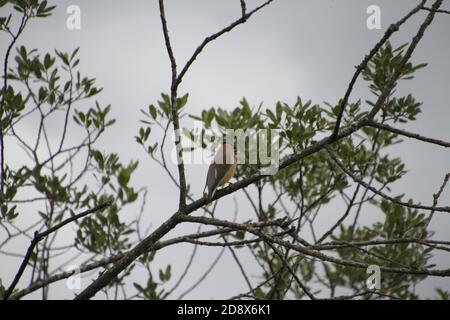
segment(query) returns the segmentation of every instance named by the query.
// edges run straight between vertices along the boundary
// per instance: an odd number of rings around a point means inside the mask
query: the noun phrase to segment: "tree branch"
[[[434,11],[431,11],[427,16],[414,37],[413,38],[409,46],[402,59],[397,66],[397,68],[392,75],[388,80],[386,86],[383,91],[380,95],[376,103],[372,109],[367,116],[367,120],[372,120],[385,103],[386,99],[390,94],[401,74],[403,68],[411,57],[415,49],[422,38],[425,31],[434,19],[435,13]],[[436,10],[441,6],[443,0],[436,0],[432,6],[433,10]]]
[[[236,229],[231,228],[222,228],[218,229],[177,237],[156,243],[145,251],[147,252],[154,251],[173,245],[184,242],[189,243],[195,239],[196,239],[226,234]],[[43,280],[38,281],[30,285],[29,287],[11,295],[9,299],[18,299],[32,292],[52,283],[69,277],[73,275],[76,271],[68,271],[55,275]],[[124,253],[120,253],[104,259],[80,267],[79,273],[83,273],[100,267],[104,267],[109,264],[119,260],[124,256]]]
[[[379,123],[374,121],[368,121],[367,124],[368,126],[381,129],[387,131],[400,135],[429,143],[439,145],[448,148],[450,147],[450,143],[445,141],[426,137],[415,133],[409,132],[405,130],[400,129],[384,124]]]
[[[345,266],[363,269],[367,269],[370,264],[359,262],[336,258],[332,256],[326,255],[318,251],[304,246],[280,239],[281,238],[268,235],[256,227],[252,224],[237,224],[233,223],[233,227],[245,231],[247,231],[262,239],[266,242],[280,245],[286,248],[289,248],[304,255],[319,259],[319,260]],[[433,270],[413,268],[394,267],[380,266],[380,270],[385,272],[402,274],[425,275],[443,277],[450,277],[450,269],[438,270]],[[226,227],[230,226],[230,222],[221,220],[202,217],[196,217],[184,216],[183,220],[188,221]],[[292,223],[292,221],[287,221],[284,223]],[[279,227],[283,227],[282,223]]]
[[[366,55],[362,62],[358,65],[356,70],[350,82],[344,97],[341,101],[339,111],[336,122],[333,132],[331,136],[336,137],[339,131],[343,115],[351,93],[354,85],[361,72],[367,67],[367,65],[372,58],[389,38],[395,32],[399,30],[400,26],[408,20],[412,16],[416,13],[422,8],[426,1],[427,0],[422,0],[420,4],[410,11],[407,15],[397,22],[389,26],[382,38],[370,51],[368,55]]]
[[[443,182],[440,187],[437,193],[433,194],[433,208],[435,208],[436,207],[440,197],[443,193],[444,189],[450,178],[450,173],[447,173],[444,178]],[[427,219],[423,228],[421,238],[424,239],[426,235],[426,231],[431,221],[434,214],[435,210],[433,209]]]
[[[130,264],[142,254],[152,245],[173,229],[177,224],[181,222],[183,218],[186,219],[187,215],[206,205],[210,201],[214,201],[230,194],[266,177],[260,174],[256,174],[228,186],[217,191],[212,199],[208,201],[207,197],[203,197],[189,204],[183,209],[176,212],[167,220],[148,236],[129,251],[118,261],[114,265],[114,266],[104,273],[74,299],[89,299],[99,291]],[[281,162],[279,169],[282,169],[310,155],[322,150],[325,145],[350,135],[365,125],[362,119],[360,122],[347,128],[339,133],[337,137],[333,140],[327,137],[319,141],[315,144],[306,148],[299,153],[295,153],[288,156]]]
[[[183,160],[183,151],[181,143],[181,139],[179,119],[177,99],[177,90],[178,86],[177,81],[177,66],[171,45],[165,14],[164,4],[164,0],[159,0],[160,15],[166,47],[171,64],[171,70],[172,74],[171,83],[171,101],[172,121],[174,129],[176,150],[177,152],[177,163],[178,167],[180,192],[179,199],[179,208],[183,209],[186,203],[186,192],[187,194],[185,171]]]
[[[27,14],[24,11],[18,31],[15,35],[10,31],[9,31],[12,37],[12,41],[8,46],[5,55],[3,66],[3,82],[2,97],[0,105],[1,116],[2,118],[5,111],[5,98],[6,92],[8,85],[8,65],[10,54],[17,40],[25,28],[26,25],[29,18]],[[4,137],[3,126],[0,129],[0,190],[0,194],[3,194],[4,189],[5,169],[5,158]],[[7,118],[9,115],[5,113]]]
[[[89,299],[105,286],[144,252],[149,247],[155,243],[185,219],[194,217],[186,216],[210,202],[204,197],[182,207],[146,238],[129,251],[107,271],[96,280],[76,297],[76,299]],[[367,117],[328,137],[326,137],[298,153],[294,153],[284,158],[280,164],[279,171],[298,161],[308,156],[318,152],[328,145],[352,134],[366,125]],[[214,196],[210,201],[216,200],[256,182],[264,178],[260,173],[241,180],[217,191]],[[198,55],[207,44],[222,34],[229,31],[239,24],[243,22],[239,19],[228,27],[216,34],[205,39],[203,43],[199,46],[178,77],[178,83],[180,83],[182,78],[190,66]],[[409,58],[422,37],[425,30],[433,19],[434,14],[432,11],[421,26],[417,34],[414,38],[405,55],[401,65],[404,65]],[[399,68],[392,79],[368,116],[368,119],[372,119],[374,115],[378,112],[392,88],[399,74],[401,68]],[[349,266],[360,267],[367,267],[367,265],[355,262],[344,262]],[[267,1],[261,6],[248,13],[247,16],[252,14],[272,1]],[[433,7],[435,10],[439,7],[443,0],[437,0]],[[326,257],[327,260],[340,261],[331,257]],[[450,211],[450,208],[439,208],[443,211]],[[433,272],[433,275],[442,274],[438,272]],[[427,208],[423,206],[418,207],[422,209]],[[439,211],[437,207],[435,211]]]
[[[417,204],[409,203],[404,202],[385,194],[384,193],[369,185],[361,179],[357,177],[348,169],[344,165],[338,158],[338,157],[331,147],[327,145],[325,148],[333,161],[340,167],[340,169],[357,183],[361,185],[365,188],[382,197],[396,204],[406,207],[416,209],[427,210],[431,211],[450,212],[450,207],[444,207],[426,206]]]
[[[187,62],[180,73],[177,80],[177,85],[179,85],[190,67],[205,47],[211,42],[226,33],[229,32],[239,25],[245,23],[251,16],[265,7],[270,4],[274,0],[269,0],[247,13],[242,15],[241,17],[226,27],[212,35],[211,35],[204,39],[202,43],[198,46],[191,57]],[[241,3],[241,7],[243,14],[245,9],[242,6],[242,1]]]
[[[15,276],[11,284],[8,288],[3,298],[5,300],[7,300],[13,291],[21,277],[27,265],[33,251],[38,242],[67,224],[81,218],[98,211],[102,210],[111,205],[111,202],[107,202],[85,211],[79,214],[73,216],[57,224],[43,232],[39,233],[36,231],[34,236],[16,275]]]
[[[420,9],[432,12],[439,13],[450,14],[450,10],[446,10],[440,9],[435,10],[424,6]]]
[[[299,286],[304,292],[311,300],[316,300],[315,296],[311,293],[307,287],[302,282],[298,277],[296,273],[292,268],[281,252],[272,244],[272,243],[268,242],[267,243],[278,256],[282,261],[284,266],[286,266],[291,274],[294,278]]]

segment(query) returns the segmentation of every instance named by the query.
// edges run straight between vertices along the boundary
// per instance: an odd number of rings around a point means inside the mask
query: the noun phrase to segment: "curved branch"
[[[439,145],[448,148],[450,148],[450,142],[448,142],[441,140],[426,137],[422,135],[414,133],[404,130],[400,129],[384,124],[379,123],[374,121],[368,121],[367,124],[368,126],[381,129],[387,131],[410,138],[411,138],[429,143]]]
[[[273,244],[277,244],[286,248],[289,248],[301,254],[315,258],[325,262],[329,262],[340,265],[362,269],[368,269],[369,264],[361,262],[341,259],[324,254],[316,250],[275,237],[266,234],[262,231],[251,224],[231,224],[235,227],[253,234],[259,237],[265,241]],[[401,274],[424,275],[442,277],[450,277],[450,269],[435,270],[412,268],[396,267],[380,266],[380,270],[384,272]],[[198,222],[216,226],[230,226],[230,222],[216,219],[207,218],[197,219],[200,217],[191,217],[187,216],[183,218],[186,221]]]
[[[361,72],[367,67],[367,65],[372,58],[378,51],[387,41],[393,33],[399,30],[400,26],[408,20],[412,16],[423,8],[423,6],[426,2],[426,0],[422,0],[421,3],[412,10],[404,17],[400,20],[394,24],[391,24],[385,33],[380,41],[375,45],[357,68],[350,82],[344,97],[341,101],[339,111],[334,129],[331,137],[337,136],[345,109],[350,95],[353,90],[354,85]]]
[[[164,0],[159,0],[160,15],[166,47],[171,64],[171,70],[172,76],[170,93],[171,91],[171,104],[172,120],[175,136],[175,143],[177,154],[177,163],[178,167],[180,191],[179,198],[179,208],[181,209],[185,207],[187,193],[185,171],[183,160],[183,151],[181,143],[180,127],[179,120],[177,100],[177,66],[171,45],[165,14],[164,4]]]
[[[382,197],[394,203],[408,208],[425,210],[434,211],[446,212],[450,213],[450,207],[445,207],[427,206],[416,204],[403,202],[395,198],[385,194],[384,193],[369,185],[361,179],[357,177],[348,169],[344,165],[338,158],[337,154],[333,150],[330,146],[325,146],[325,148],[332,159],[339,167],[341,170],[357,183],[365,188]]]
[[[180,73],[177,78],[177,87],[181,83],[183,78],[190,67],[205,47],[211,42],[226,33],[229,32],[239,25],[245,23],[251,16],[265,7],[270,4],[274,0],[268,0],[261,5],[257,7],[249,12],[244,14],[245,10],[241,2],[242,13],[242,17],[238,19],[226,27],[216,33],[211,35],[204,39],[202,43],[196,49],[191,57],[187,62]]]
[[[112,202],[107,202],[85,211],[79,214],[73,216],[57,224],[43,232],[39,233],[36,230],[34,237],[31,242],[26,253],[17,273],[14,278],[11,284],[8,288],[3,298],[5,300],[7,300],[13,291],[21,277],[27,265],[33,251],[35,247],[39,242],[50,234],[56,231],[62,227],[76,220],[98,211],[100,211],[111,205]]]

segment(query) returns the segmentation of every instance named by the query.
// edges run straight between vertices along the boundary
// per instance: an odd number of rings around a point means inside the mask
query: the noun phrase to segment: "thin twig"
[[[278,256],[282,261],[284,266],[286,266],[291,274],[294,278],[299,286],[304,292],[311,300],[316,300],[315,296],[311,293],[307,287],[302,282],[298,277],[296,273],[292,268],[281,252],[272,244],[272,243],[268,242],[267,243]]]
[[[441,140],[431,138],[421,135],[404,130],[400,129],[384,124],[379,123],[374,121],[368,121],[367,125],[372,127],[377,128],[391,132],[400,135],[418,140],[433,144],[439,145],[448,148],[450,148],[450,142],[448,142]]]
[[[45,238],[50,234],[56,231],[62,227],[76,220],[98,211],[100,211],[111,205],[112,202],[107,202],[85,211],[79,214],[73,216],[57,224],[43,232],[40,233],[36,232],[33,239],[30,244],[23,260],[16,275],[15,276],[11,284],[8,288],[3,298],[5,300],[7,300],[13,291],[21,277],[27,265],[33,251],[38,242]]]
[[[450,178],[450,173],[447,173],[444,178],[444,180],[439,189],[437,193],[433,194],[433,208],[435,208],[436,207],[440,197],[443,193],[444,189]],[[435,211],[433,210],[432,210],[427,218],[427,219],[423,227],[421,238],[424,239],[426,235],[426,231],[431,221]]]
[[[159,0],[159,4],[161,21],[165,42],[166,48],[170,59],[172,76],[171,81],[171,102],[172,120],[175,136],[175,142],[177,154],[177,165],[178,167],[180,192],[179,199],[179,208],[182,209],[185,207],[187,190],[185,173],[185,169],[183,161],[183,149],[181,143],[181,139],[177,98],[177,90],[178,86],[177,81],[177,66],[171,44],[165,15],[164,2],[163,0]]]
[[[213,261],[209,267],[197,281],[189,288],[179,296],[177,300],[181,300],[182,298],[188,294],[197,287],[199,286],[197,285],[201,284],[211,272],[217,264],[225,251],[226,248],[225,247],[221,249],[221,250],[217,256]]]
[[[357,183],[368,189],[374,193],[394,203],[405,207],[424,210],[446,212],[450,212],[450,207],[443,207],[427,206],[411,203],[404,202],[399,200],[398,199],[385,194],[384,193],[369,185],[361,179],[357,177],[351,171],[347,169],[344,165],[338,158],[336,154],[331,147],[327,145],[325,148],[330,156],[333,160],[341,169],[344,172]]]
[[[339,131],[342,119],[346,106],[354,85],[361,72],[367,67],[367,65],[372,58],[378,51],[388,40],[394,32],[398,31],[401,25],[406,22],[409,18],[419,11],[422,7],[425,4],[426,0],[422,0],[421,3],[412,10],[404,17],[396,23],[389,26],[382,38],[370,51],[368,55],[367,54],[359,66],[358,65],[356,70],[349,84],[346,92],[343,99],[341,101],[339,109],[339,113],[337,117],[333,132],[331,136],[336,137]]]
[[[209,43],[226,33],[231,31],[237,26],[246,22],[251,16],[265,7],[270,4],[274,0],[268,0],[261,5],[252,10],[241,17],[226,27],[212,35],[211,35],[204,39],[202,43],[198,46],[191,57],[184,66],[177,79],[177,85],[181,83],[183,78],[188,70],[191,66],[198,56]]]

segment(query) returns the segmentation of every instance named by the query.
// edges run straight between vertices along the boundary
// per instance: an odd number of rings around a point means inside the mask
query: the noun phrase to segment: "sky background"
[[[265,108],[272,108],[278,99],[292,105],[298,97],[321,104],[325,101],[334,104],[343,96],[356,66],[381,37],[389,25],[405,15],[419,1],[367,1],[355,0],[335,1],[275,0],[272,4],[253,16],[248,22],[210,44],[197,59],[179,87],[179,94],[189,93],[187,113],[196,114],[211,106],[233,109],[244,95],[251,105],[263,104]],[[117,123],[98,144],[98,148],[110,152],[118,152],[123,162],[139,158],[140,164],[134,180],[135,187],[146,186],[149,194],[145,214],[146,221],[156,227],[177,209],[177,190],[162,170],[146,156],[134,139],[140,125],[141,110],[159,99],[161,92],[168,92],[170,85],[170,68],[161,28],[157,1],[63,1],[48,1],[58,6],[50,18],[32,20],[18,43],[44,52],[57,50],[70,52],[80,45],[80,73],[97,79],[97,85],[104,88],[98,99],[101,104],[110,104]],[[438,14],[411,58],[414,63],[429,63],[428,67],[417,72],[414,80],[399,83],[398,94],[412,93],[418,101],[423,101],[422,112],[415,121],[402,127],[437,139],[450,140],[450,106],[448,100],[450,85],[450,44],[448,40],[450,16]],[[180,69],[205,37],[223,28],[241,15],[239,1],[197,0],[168,0],[165,6],[173,49]],[[413,141],[407,141],[391,149],[393,155],[402,156],[409,173],[393,186],[392,193],[402,193],[428,205],[450,167],[450,154],[445,149]],[[248,289],[230,255],[228,251],[207,279],[186,298],[226,298]],[[192,250],[192,245],[173,246],[158,254],[155,267],[171,263],[175,280],[182,271]],[[225,219],[233,219],[234,199],[238,204],[238,220],[242,221],[253,216],[242,192],[220,202],[215,216]],[[200,248],[190,275],[173,297],[183,293],[207,268],[219,250],[215,248]],[[391,39],[394,46],[409,42],[427,13],[421,12],[408,21]],[[208,164],[186,166],[187,179],[196,197],[201,196]],[[431,224],[437,238],[448,240],[450,221],[447,213],[436,213]],[[370,30],[366,27],[367,7],[374,4],[381,8],[381,30]],[[68,30],[66,7],[77,4],[81,10],[81,30]],[[16,258],[6,258],[1,262],[0,276],[8,284],[20,261]],[[423,295],[430,296],[435,285],[450,289],[450,281],[430,277],[419,289]],[[74,294],[60,281],[51,292],[51,298],[70,298]],[[340,210],[329,210],[323,213],[329,217],[317,228],[324,231],[341,216]],[[350,100],[368,98],[364,82],[359,79]],[[238,251],[251,276],[258,275],[258,269],[250,257]],[[435,261],[442,268],[448,268],[450,259],[440,254]],[[139,204],[121,213],[124,217],[135,217]],[[10,251],[25,252],[26,241],[11,246]],[[450,205],[448,187],[441,198],[440,205]],[[4,33],[0,37],[0,51],[3,57],[7,38]],[[365,211],[363,221],[372,222],[377,217]],[[169,237],[191,230],[181,227],[170,233]],[[253,8],[262,1],[247,1],[247,8]],[[9,158],[20,157],[12,145]],[[135,280],[144,282],[144,273],[138,273]],[[191,126],[190,119],[184,118],[181,126]],[[83,278],[83,288],[90,282]],[[73,135],[68,141],[78,141]],[[67,234],[70,241],[70,229]]]

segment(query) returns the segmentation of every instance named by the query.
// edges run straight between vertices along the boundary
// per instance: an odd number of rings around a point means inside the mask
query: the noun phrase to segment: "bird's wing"
[[[208,190],[208,194],[209,198],[212,198],[219,184],[233,166],[232,164],[220,164],[214,163],[210,165],[210,166],[207,177],[207,183],[206,183]]]
[[[208,192],[209,192],[210,186],[212,182],[211,182],[215,176],[214,170],[215,171],[214,167],[214,163],[211,163],[210,165],[207,173],[205,186],[203,192],[205,192],[205,189],[208,188]]]
[[[234,158],[234,148],[232,145],[224,144],[217,150],[213,163],[210,166],[208,170],[207,179],[205,188],[208,187],[208,197],[211,198],[213,197],[217,187],[223,184],[230,179],[233,173],[236,166],[236,161]]]

